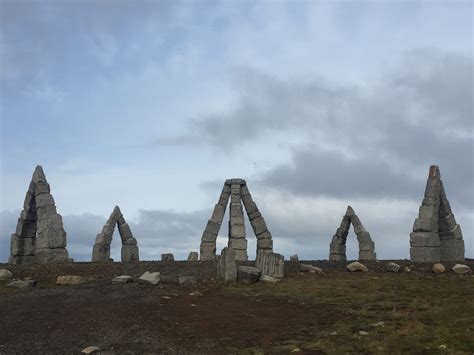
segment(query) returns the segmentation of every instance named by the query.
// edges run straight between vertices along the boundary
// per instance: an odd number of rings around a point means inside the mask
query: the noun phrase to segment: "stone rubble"
[[[299,269],[301,272],[318,273],[322,273],[322,269],[321,269],[318,267],[312,265],[306,264],[301,264],[299,265]]]
[[[225,181],[218,203],[215,206],[211,218],[207,223],[201,239],[200,252],[201,261],[216,260],[216,239],[223,221],[225,211],[230,198],[229,224],[228,247],[235,251],[237,261],[248,261],[246,233],[243,210],[244,207],[257,240],[257,252],[266,250],[273,251],[273,245],[272,236],[268,229],[265,221],[258,209],[249,191],[245,180],[241,179],[229,179]]]
[[[470,267],[468,265],[460,264],[455,264],[452,268],[453,271],[458,274],[465,274],[470,273],[472,272]]]
[[[249,266],[238,266],[237,269],[237,279],[239,283],[248,284],[252,284],[258,282],[260,277],[260,272],[257,268]]]
[[[346,266],[346,269],[351,272],[360,271],[364,272],[368,272],[368,268],[364,265],[363,264],[356,261],[355,261]]]
[[[140,283],[147,284],[155,286],[159,284],[160,280],[160,272],[152,272],[146,271],[145,273],[140,276],[138,280],[139,282]]]
[[[66,262],[68,259],[68,252],[66,248],[66,232],[64,231],[62,217],[57,212],[54,199],[50,192],[50,186],[47,181],[44,173],[42,167],[38,165],[35,169],[24,202],[23,209],[18,220],[15,233],[11,237],[11,242],[9,263],[14,264],[21,264]]]
[[[91,280],[90,278],[74,275],[66,275],[64,276],[58,276],[56,282],[56,284],[61,285],[74,285],[86,283],[90,282]]]
[[[261,275],[265,275],[280,279],[284,277],[284,257],[281,255],[273,252],[269,250],[264,250],[257,253],[257,257],[255,262],[255,266],[261,273]]]
[[[439,167],[434,165],[430,167],[424,198],[420,207],[418,216],[415,220],[413,227],[413,231],[410,235],[410,260],[413,262],[428,262],[435,263],[441,261],[464,261],[465,248],[461,228],[455,219],[448,200],[447,199],[440,172]]]
[[[222,282],[237,282],[237,276],[236,253],[232,248],[226,247],[222,249],[221,254],[218,259],[217,266],[217,279]]]
[[[386,264],[385,267],[386,270],[392,272],[399,272],[401,267],[400,265],[393,262],[390,262]]]
[[[275,284],[282,280],[266,275],[261,275],[259,279],[259,282],[262,283]]]
[[[5,269],[0,269],[0,281],[9,280],[13,278],[13,275],[9,270]]]
[[[92,255],[92,262],[110,262],[110,247],[115,227],[116,225],[118,228],[122,243],[121,254],[121,262],[130,262],[139,261],[139,251],[137,241],[133,236],[129,226],[126,222],[120,210],[119,206],[115,206],[109,218],[99,234],[97,234]]]
[[[11,282],[6,285],[8,287],[12,287],[20,289],[30,289],[36,287],[36,281],[32,280],[16,280]]]
[[[121,275],[116,277],[115,276],[112,280],[112,283],[115,284],[124,284],[133,282],[133,277],[128,275]]]
[[[348,205],[345,215],[344,215],[340,225],[332,239],[330,246],[329,260],[334,261],[346,261],[346,242],[350,226],[352,223],[359,245],[359,260],[376,260],[375,245],[371,238],[370,233],[366,231],[359,218],[355,213],[352,207]]]

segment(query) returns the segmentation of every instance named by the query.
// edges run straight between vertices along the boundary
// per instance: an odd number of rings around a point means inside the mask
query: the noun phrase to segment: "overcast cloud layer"
[[[450,202],[464,233],[467,257],[474,257],[473,7],[471,2],[276,2],[83,1],[77,2],[0,0],[0,81],[1,149],[0,262],[8,258],[9,243],[34,166],[42,164],[67,231],[69,253],[77,260],[89,260],[94,239],[115,204],[119,205],[139,242],[142,259],[159,259],[161,253],[173,251],[180,259],[199,247],[200,237],[226,177],[244,177],[274,237],[275,250],[287,256],[295,252],[307,259],[327,259],[329,243],[348,204],[352,205],[375,241],[378,258],[408,258],[409,234],[423,195],[429,165],[439,165]],[[249,253],[255,255],[255,239],[248,227]],[[112,255],[118,260],[120,251],[119,237],[114,239]],[[356,258],[356,242],[350,238],[348,256]],[[227,228],[224,223],[218,247],[226,245]]]

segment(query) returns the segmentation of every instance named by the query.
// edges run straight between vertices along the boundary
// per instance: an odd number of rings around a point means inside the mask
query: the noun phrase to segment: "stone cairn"
[[[431,166],[423,200],[419,210],[418,218],[415,219],[413,231],[410,235],[410,259],[414,262],[431,262],[433,263],[441,261],[464,261],[465,248],[461,228],[456,222],[446,195],[438,166]]]
[[[330,246],[330,250],[329,261],[346,261],[346,242],[350,226],[352,224],[359,243],[359,260],[376,260],[375,245],[371,238],[370,233],[366,231],[360,220],[351,206],[348,206],[345,214],[340,225],[332,239]]]
[[[47,181],[44,173],[42,167],[38,165],[35,170],[26,195],[22,212],[18,220],[16,231],[11,237],[11,254],[9,258],[9,263],[17,264],[68,262],[68,252],[66,248],[66,232],[64,231],[62,217],[56,210],[55,202],[50,192],[50,187]]]
[[[252,198],[244,179],[230,179],[226,180],[218,202],[215,206],[211,219],[208,222],[202,236],[200,248],[200,255],[201,261],[216,260],[216,241],[224,216],[227,205],[230,197],[229,237],[228,246],[235,251],[237,261],[244,261],[248,260],[247,249],[247,244],[242,203],[242,201],[253,230],[257,238],[257,254],[261,251],[272,251],[273,247],[272,236],[267,227],[265,221]]]
[[[133,236],[129,226],[126,222],[120,210],[119,206],[115,206],[114,209],[106,223],[103,227],[101,232],[96,237],[95,244],[93,248],[92,258],[92,262],[108,262],[110,259],[110,247],[115,226],[117,225],[122,242],[121,257],[122,262],[128,262],[139,261],[139,252],[136,239]]]

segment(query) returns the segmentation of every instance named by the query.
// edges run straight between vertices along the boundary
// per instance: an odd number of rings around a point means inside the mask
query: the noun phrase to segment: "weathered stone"
[[[359,225],[354,225],[354,231],[356,234],[360,234],[366,232],[367,232],[362,224],[357,224]]]
[[[32,280],[16,280],[18,281],[13,281],[7,284],[6,286],[8,287],[12,287],[20,289],[30,289],[36,287],[36,281]]]
[[[410,260],[413,262],[424,262],[435,263],[440,261],[440,250],[439,246],[432,247],[428,246],[412,246],[410,249]]]
[[[359,271],[368,272],[368,268],[364,265],[363,264],[356,261],[347,265],[346,268],[347,270],[352,272]]]
[[[372,239],[369,232],[359,232],[361,233],[356,234],[357,239],[359,243],[373,243]],[[375,249],[375,245],[374,243],[374,247]]]
[[[318,273],[322,273],[322,269],[321,269],[318,267],[308,264],[301,264],[300,263],[299,268],[301,272]]]
[[[230,238],[228,244],[229,247],[235,249],[247,249],[247,240],[242,238],[237,239],[233,238]]]
[[[248,214],[248,215],[249,220],[251,221],[256,218],[262,217],[261,213],[258,211],[255,212],[250,214]]]
[[[427,184],[425,191],[425,197],[439,198],[441,190],[440,180],[437,178],[429,178]]]
[[[123,275],[112,278],[112,282],[114,284],[122,284],[129,283],[133,282],[133,277],[128,275]]]
[[[258,207],[257,207],[255,202],[251,201],[246,202],[246,199],[243,199],[244,205],[248,216],[256,212],[259,212]]]
[[[120,237],[121,237],[122,241],[128,240],[132,238],[133,238],[133,236],[129,226],[128,223],[124,223],[122,224],[118,224],[118,228]]]
[[[46,229],[37,233],[36,244],[36,249],[47,249],[66,248],[66,234],[64,230],[60,229]]]
[[[220,228],[220,224],[217,223],[209,219],[205,229],[205,232],[215,235],[218,235]]]
[[[454,215],[451,213],[444,217],[440,217],[438,220],[438,229],[440,233],[445,231],[449,231],[455,228],[457,224]]]
[[[131,245],[136,246],[137,244],[137,240],[133,237],[125,240],[122,240],[122,244],[125,245]]]
[[[247,261],[248,259],[248,257],[247,250],[239,249],[235,249],[236,261]]]
[[[137,245],[129,244],[123,244],[121,248],[121,261],[124,262],[134,262],[139,261],[139,250]]]
[[[12,235],[11,240],[11,255],[16,256],[20,256],[33,255],[35,254],[36,246],[36,238],[20,238],[15,235]]]
[[[256,236],[258,240],[259,239],[272,239],[272,237],[271,233],[267,230],[261,233]]]
[[[251,225],[253,229],[255,234],[258,235],[264,232],[268,229],[264,220],[263,217],[259,217],[252,220],[251,221]]]
[[[257,242],[257,250],[260,249],[270,249],[270,251],[273,247],[273,240],[271,239],[258,239]]]
[[[200,260],[203,261],[215,261],[216,259],[216,246],[215,242],[201,242],[200,249]]]
[[[198,261],[199,259],[199,253],[197,252],[191,251],[188,256],[187,259],[187,261]]]
[[[274,284],[278,283],[281,279],[279,279],[266,275],[261,275],[259,279],[259,282],[264,283],[270,284]]]
[[[211,218],[211,220],[221,225],[225,214],[226,208],[226,206],[221,206],[223,205],[216,204],[213,211]]]
[[[234,224],[229,224],[229,238],[245,238],[246,235],[245,230],[245,226],[242,224],[238,224],[232,225]]]
[[[67,275],[63,276],[58,276],[56,282],[56,284],[63,285],[73,285],[86,283],[91,282],[90,278],[74,275]]]
[[[464,241],[461,239],[440,239],[440,260],[447,262],[449,261],[454,262],[464,262],[465,248]]]
[[[347,236],[349,232],[347,229],[338,228],[336,231],[335,235],[336,235],[341,238],[341,240],[347,237]]]
[[[359,243],[359,251],[373,251],[375,247],[374,242],[370,241],[366,241],[368,242],[363,242]]]
[[[437,233],[431,232],[414,232],[410,233],[410,245],[413,247],[439,247],[440,245],[440,241],[439,236]]]
[[[400,266],[400,265],[393,262],[390,262],[386,264],[385,267],[386,270],[392,272],[399,272],[401,267]]]
[[[110,244],[96,244],[93,246],[92,261],[93,262],[108,262],[110,257]]]
[[[437,219],[417,218],[416,218],[414,223],[413,230],[415,232],[433,232],[437,233],[438,231],[438,221]]]
[[[352,207],[350,206],[348,206],[346,210],[345,216],[350,217],[355,216],[355,213]]]
[[[240,184],[232,184],[231,187],[231,196],[234,195],[238,195],[239,197],[239,203],[240,201],[240,188],[241,190]]]
[[[184,286],[195,286],[197,283],[196,277],[192,276],[186,276],[182,275],[184,276],[178,276],[178,281],[179,285]]]
[[[35,256],[37,261],[42,264],[57,263],[67,262],[69,257],[68,258],[68,253],[66,249],[65,248],[45,249],[38,249],[37,247]]]
[[[346,255],[344,254],[330,254],[329,256],[329,260],[332,261],[346,261]]]
[[[445,271],[445,266],[443,264],[439,263],[435,263],[432,268],[432,272],[437,274],[444,273]]]
[[[0,269],[0,281],[8,280],[12,278],[13,278],[13,274],[8,270],[6,269]]]
[[[258,281],[260,276],[260,272],[257,268],[248,266],[238,266],[237,269],[237,279],[239,283],[248,284],[252,284],[257,282]]]
[[[219,281],[226,282],[233,282],[237,281],[237,272],[236,257],[234,249],[226,247],[221,251],[221,254],[218,260],[217,267],[217,277]]]
[[[376,260],[376,254],[374,251],[370,250],[359,250],[359,260]]]
[[[470,273],[472,272],[470,267],[468,265],[460,264],[455,264],[452,268],[453,271],[458,274],[465,274]]]
[[[246,181],[244,179],[236,178],[231,178],[233,179],[228,179],[225,181],[225,185],[231,186],[234,185],[246,185]]]
[[[290,261],[293,262],[297,262],[295,263],[299,262],[299,259],[297,254],[292,255],[290,257]]]
[[[212,234],[205,231],[202,236],[201,241],[202,242],[214,242],[214,244],[217,238],[217,235]]]
[[[351,218],[351,222],[354,227],[357,226],[363,225],[362,224],[358,216],[357,215],[353,215]]]
[[[38,209],[45,206],[54,206],[55,204],[54,198],[49,194],[40,194],[42,195],[35,196],[35,200],[37,209]]]
[[[174,255],[171,253],[164,253],[166,254],[161,254],[161,261],[174,261]]]
[[[139,282],[140,283],[147,284],[155,286],[159,284],[160,280],[160,272],[152,272],[146,271],[145,273],[140,276],[138,280]]]
[[[284,278],[284,258],[282,255],[265,250],[260,250],[257,254],[255,265],[258,270],[260,270],[262,275],[266,275],[271,276],[277,278]]]
[[[81,351],[81,353],[88,354],[99,353],[101,350],[102,349],[96,346],[89,346],[85,348]]]
[[[37,263],[37,260],[36,255],[24,256],[18,256],[10,255],[8,262],[9,264],[20,265],[29,265]]]

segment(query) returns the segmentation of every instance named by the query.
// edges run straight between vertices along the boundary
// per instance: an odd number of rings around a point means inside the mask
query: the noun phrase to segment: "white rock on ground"
[[[400,268],[401,268],[400,265],[393,262],[390,262],[386,264],[385,269],[388,271],[395,272],[399,272]]]
[[[468,265],[462,264],[455,264],[452,268],[453,271],[458,274],[463,274],[470,273],[471,271],[470,267]]]
[[[74,275],[66,275],[64,276],[58,276],[57,279],[56,284],[63,285],[73,285],[85,283],[89,282],[92,280],[90,278]]]
[[[90,354],[97,352],[101,350],[99,347],[95,346],[89,346],[85,348],[81,351],[81,353]]]
[[[112,279],[112,283],[117,284],[123,284],[133,282],[133,277],[128,275],[120,275],[122,276],[118,276]]]
[[[432,268],[432,272],[438,274],[444,273],[445,271],[445,266],[443,264],[439,263],[435,263]]]
[[[147,271],[139,277],[139,282],[142,283],[154,285],[158,285],[158,284],[160,281],[160,272],[153,272],[151,273]]]
[[[22,281],[20,280],[16,280],[18,281],[13,281],[7,284],[6,286],[9,287],[13,287],[21,289],[30,289],[36,287],[36,281],[32,280],[26,280]]]
[[[261,275],[259,279],[259,282],[263,283],[274,284],[280,281],[282,279],[278,279],[267,275]]]
[[[352,272],[359,271],[368,272],[368,268],[366,266],[359,262],[355,261],[346,266],[346,268],[347,270]]]
[[[312,265],[306,264],[301,264],[299,265],[300,271],[304,272],[317,273],[322,273],[322,269],[321,269],[318,267]]]
[[[0,280],[8,280],[12,279],[13,275],[9,270],[5,269],[0,269]]]

